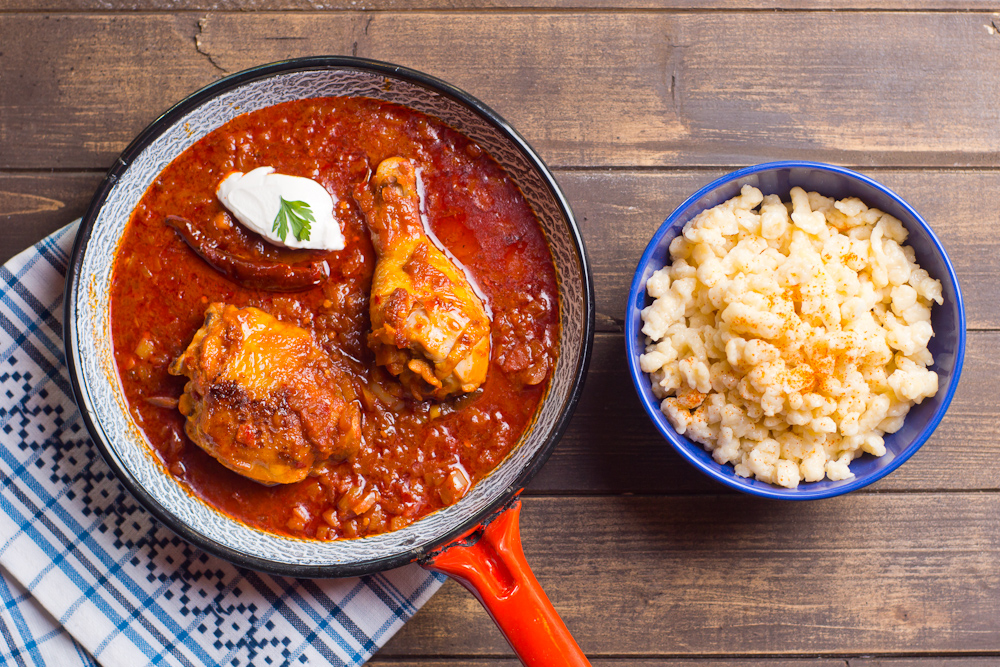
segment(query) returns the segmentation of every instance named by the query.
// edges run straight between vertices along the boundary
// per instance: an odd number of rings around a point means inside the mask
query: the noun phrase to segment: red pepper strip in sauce
[[[179,216],[171,215],[166,217],[165,223],[174,229],[181,237],[205,262],[230,279],[247,288],[283,292],[300,291],[316,286],[328,278],[330,274],[329,266],[325,260],[293,265],[237,255],[220,249],[213,240],[208,237],[190,221]]]

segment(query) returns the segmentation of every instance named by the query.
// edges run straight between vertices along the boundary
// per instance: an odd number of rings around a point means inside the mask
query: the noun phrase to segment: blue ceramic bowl
[[[957,278],[945,250],[929,226],[915,210],[894,192],[870,178],[847,169],[822,163],[788,161],[756,165],[733,172],[707,185],[688,199],[667,218],[650,241],[638,264],[630,289],[625,320],[625,336],[630,374],[644,408],[660,432],[683,457],[697,468],[717,481],[752,495],[789,500],[819,499],[843,494],[863,487],[887,475],[900,466],[924,444],[944,416],[958,384],[965,351],[965,312]],[[652,393],[649,378],[639,367],[639,358],[645,348],[640,311],[652,301],[646,294],[646,282],[653,272],[669,263],[669,243],[694,216],[737,195],[745,184],[757,187],[765,194],[777,194],[786,202],[791,188],[796,186],[838,199],[853,196],[900,219],[910,234],[906,243],[914,248],[918,264],[942,283],[944,304],[932,307],[932,323],[935,334],[928,346],[936,361],[931,368],[939,375],[939,390],[936,396],[911,409],[901,430],[885,437],[886,455],[877,458],[867,454],[851,463],[854,479],[803,483],[793,490],[738,476],[731,465],[719,465],[702,446],[677,433],[659,408],[659,402]]]
[[[193,544],[242,566],[288,577],[343,577],[370,574],[421,559],[487,520],[523,488],[546,460],[564,432],[581,393],[593,343],[594,321],[593,283],[583,243],[571,209],[544,163],[508,124],[480,102],[443,81],[394,65],[352,57],[318,56],[274,63],[230,75],[185,98],[149,126],[123,153],[100,186],[81,225],[68,273],[64,315],[66,356],[77,404],[91,435],[121,482],[159,520]],[[203,137],[242,114],[296,100],[332,96],[367,97],[402,105],[435,117],[475,141],[504,168],[533,209],[547,239],[559,281],[559,354],[544,398],[533,421],[513,451],[459,501],[401,529],[357,539],[325,541],[292,538],[259,531],[213,508],[168,474],[129,412],[114,362],[109,297],[114,265],[126,224],[145,192],[171,162]]]

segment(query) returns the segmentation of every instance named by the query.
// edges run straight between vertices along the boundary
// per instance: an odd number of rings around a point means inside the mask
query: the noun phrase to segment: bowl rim
[[[631,379],[641,404],[658,431],[682,457],[700,471],[716,481],[750,495],[781,500],[812,500],[834,497],[860,489],[881,479],[905,463],[929,438],[943,419],[958,386],[964,361],[966,341],[966,317],[961,288],[950,258],[931,227],[911,205],[891,189],[870,177],[847,168],[822,162],[789,160],[763,163],[742,168],[715,179],[684,200],[661,224],[650,240],[637,264],[629,290],[626,308],[624,341]],[[654,406],[643,394],[642,387],[649,384],[648,375],[639,368],[638,355],[632,354],[632,343],[639,334],[639,309],[633,306],[640,293],[645,293],[643,273],[663,238],[675,225],[679,217],[703,197],[722,186],[754,174],[789,169],[812,169],[841,175],[860,182],[884,193],[905,210],[928,236],[944,263],[955,290],[959,327],[954,370],[941,403],[928,423],[910,443],[886,466],[862,477],[855,477],[835,486],[822,489],[810,489],[808,483],[792,489],[761,482],[753,478],[745,478],[725,475],[697,456],[678,440],[681,436],[667,423],[664,429],[658,404]]]
[[[580,398],[593,351],[596,307],[592,272],[582,235],[571,207],[551,172],[537,153],[515,129],[497,113],[473,96],[445,81],[412,69],[385,62],[351,56],[311,56],[279,61],[250,68],[219,79],[185,97],[155,119],[124,149],[97,188],[80,225],[67,269],[63,308],[64,350],[73,395],[88,433],[116,477],[136,500],[164,525],[184,539],[207,552],[243,567],[282,576],[305,577],[342,577],[363,575],[402,566],[417,560],[462,536],[506,506],[528,483],[545,463],[565,432]],[[214,97],[248,83],[290,73],[344,69],[365,71],[390,78],[403,79],[451,99],[471,110],[507,137],[538,173],[561,213],[578,262],[582,282],[583,334],[571,388],[565,397],[557,419],[532,457],[526,461],[512,482],[494,500],[427,544],[420,544],[384,557],[317,565],[296,565],[274,561],[236,550],[194,530],[181,519],[161,505],[120,461],[104,440],[102,431],[88,407],[87,390],[82,381],[82,366],[78,342],[76,293],[83,288],[80,282],[81,264],[99,212],[109,194],[135,158],[164,131],[189,112]]]

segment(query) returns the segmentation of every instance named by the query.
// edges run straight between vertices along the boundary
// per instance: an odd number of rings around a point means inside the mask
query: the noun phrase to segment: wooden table
[[[0,259],[5,259],[81,214],[103,173],[130,139],[173,102],[219,77],[258,64],[302,55],[351,54],[403,64],[438,76],[476,95],[512,122],[553,168],[582,225],[595,275],[599,331],[585,393],[569,431],[527,493],[523,521],[526,554],[559,611],[595,664],[603,667],[669,665],[816,667],[962,667],[998,664],[1000,649],[1000,36],[1000,4],[978,0],[390,0],[377,6],[364,0],[0,0]],[[736,167],[785,157],[827,161],[854,167],[890,185],[922,212],[951,253],[966,295],[970,332],[963,380],[947,417],[921,452],[888,479],[846,497],[802,504],[770,502],[739,495],[709,482],[671,451],[644,416],[627,377],[622,337],[623,304],[632,270],[648,238],[671,210],[698,187]],[[376,665],[501,667],[515,663],[503,639],[473,598],[450,581],[371,663]],[[109,11],[110,3],[138,11]]]

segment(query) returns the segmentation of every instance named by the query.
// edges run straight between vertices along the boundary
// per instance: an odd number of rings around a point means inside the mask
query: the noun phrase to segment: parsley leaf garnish
[[[303,241],[310,240],[311,223],[316,221],[309,205],[303,201],[288,201],[280,196],[280,208],[271,230],[277,232],[278,236],[283,243],[286,239],[290,227],[296,239]]]

